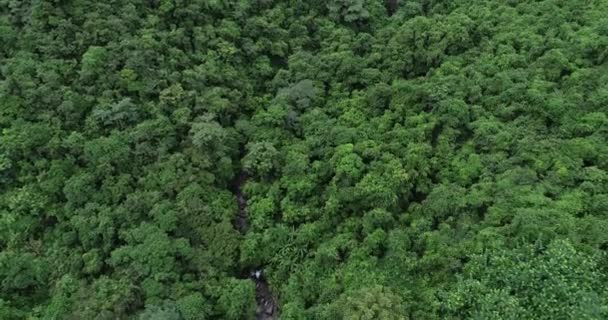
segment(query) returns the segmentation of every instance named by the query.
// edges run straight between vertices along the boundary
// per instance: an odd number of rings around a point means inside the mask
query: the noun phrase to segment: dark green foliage
[[[256,285],[246,277],[251,269],[262,268],[284,319],[604,319],[608,317],[606,254],[608,241],[608,4],[604,1],[473,1],[271,0],[29,1],[0,0],[0,319],[250,319],[256,316]],[[240,205],[234,195],[238,182],[247,202],[247,233],[235,225]]]

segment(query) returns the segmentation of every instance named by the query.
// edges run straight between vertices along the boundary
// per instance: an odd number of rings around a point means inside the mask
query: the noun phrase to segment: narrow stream
[[[264,274],[264,269],[255,269],[250,271],[250,278],[255,282],[256,290],[256,301],[257,305],[256,312],[256,320],[276,320],[278,311],[276,299],[273,297]],[[249,228],[248,214],[247,209],[247,200],[245,195],[242,190],[243,185],[246,183],[248,176],[242,169],[233,181],[232,185],[232,189],[236,197],[238,206],[238,213],[235,220],[235,226],[243,235],[247,232]]]

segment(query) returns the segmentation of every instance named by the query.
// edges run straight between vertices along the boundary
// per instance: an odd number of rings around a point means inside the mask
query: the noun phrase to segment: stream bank
[[[278,305],[268,285],[263,269],[256,268],[250,271],[250,277],[255,284],[256,292],[255,296],[256,300],[256,320],[274,320],[278,319]],[[248,211],[246,195],[243,193],[242,189],[248,178],[246,171],[241,170],[232,182],[231,188],[236,198],[238,207],[238,213],[234,222],[236,229],[242,234],[247,234],[249,227]]]

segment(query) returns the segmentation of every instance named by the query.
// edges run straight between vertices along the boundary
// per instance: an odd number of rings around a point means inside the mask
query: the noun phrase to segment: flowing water
[[[277,315],[278,311],[276,299],[274,298],[266,280],[263,269],[255,269],[250,271],[250,278],[255,282],[256,292],[256,301],[257,305],[256,312],[256,320],[274,320],[278,319]],[[235,220],[235,226],[243,235],[249,230],[249,223],[248,216],[246,195],[243,193],[242,188],[248,179],[247,174],[242,170],[233,181],[232,188],[237,200],[238,208],[238,213]]]

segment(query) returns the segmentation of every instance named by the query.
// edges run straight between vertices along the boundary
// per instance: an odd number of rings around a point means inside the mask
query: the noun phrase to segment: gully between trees
[[[251,279],[255,282],[256,288],[256,301],[257,305],[256,312],[256,320],[273,320],[277,319],[277,303],[270,290],[263,271],[262,269],[255,269],[250,272]],[[246,173],[241,170],[233,182],[232,188],[237,200],[238,208],[238,213],[235,222],[236,227],[242,234],[246,233],[249,227],[247,208],[247,201],[246,197],[242,191],[242,188],[248,178]]]

